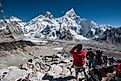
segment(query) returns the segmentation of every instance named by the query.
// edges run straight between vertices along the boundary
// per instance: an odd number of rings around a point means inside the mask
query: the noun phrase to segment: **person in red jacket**
[[[119,59],[118,61],[117,59],[116,69],[116,73],[115,77],[116,81],[121,81],[121,59]]]
[[[85,73],[84,65],[86,64],[85,57],[86,59],[86,51],[83,49],[81,48],[83,47],[82,44],[77,44],[76,46],[72,48],[70,52],[73,58],[73,63],[75,70],[75,75],[77,79],[78,77],[77,78],[78,74],[78,73],[80,69],[83,69],[84,71],[84,75]]]

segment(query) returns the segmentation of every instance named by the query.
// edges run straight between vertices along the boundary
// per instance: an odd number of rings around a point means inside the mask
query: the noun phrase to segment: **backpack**
[[[116,72],[116,76],[120,78],[121,78],[121,64],[117,64]]]
[[[100,65],[104,64],[104,62],[103,58],[97,58],[98,61],[97,64]]]

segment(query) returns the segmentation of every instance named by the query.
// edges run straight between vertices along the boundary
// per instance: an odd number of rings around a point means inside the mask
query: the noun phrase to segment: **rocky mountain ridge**
[[[106,41],[110,43],[120,43],[120,34],[121,28],[113,28],[112,26],[108,25],[100,25],[95,22],[94,21],[83,18],[80,18],[80,17],[76,15],[76,13],[73,8],[72,9],[66,12],[64,16],[58,18],[54,18],[52,14],[49,12],[44,13],[46,14],[40,15],[38,16],[28,22],[24,22],[18,18],[14,17],[13,16],[8,19],[4,20],[0,20],[0,36],[3,42],[4,40],[2,39],[6,38],[13,37],[14,40],[22,40],[27,38],[31,39],[35,38],[42,39],[51,39],[56,40],[54,39],[69,40],[76,40],[74,39],[81,40],[89,40],[91,39],[102,40]],[[112,40],[114,41],[116,42],[112,42]],[[119,31],[116,31],[117,30]]]

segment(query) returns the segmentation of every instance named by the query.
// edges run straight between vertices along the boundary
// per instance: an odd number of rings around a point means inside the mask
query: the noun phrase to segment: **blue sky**
[[[44,14],[46,11],[50,11],[54,16],[55,17],[59,17],[65,14],[63,13],[72,8],[73,8],[80,17],[90,19],[95,21],[100,24],[109,24],[115,26],[121,25],[121,0],[3,0],[4,15],[7,17],[14,16],[16,16],[21,19],[25,21],[28,21],[40,14]]]

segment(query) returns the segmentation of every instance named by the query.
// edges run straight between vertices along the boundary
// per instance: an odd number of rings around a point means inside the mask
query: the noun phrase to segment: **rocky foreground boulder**
[[[72,58],[67,59],[66,60],[64,56],[61,56],[57,54],[57,55],[48,56],[44,56],[36,57],[33,59],[29,59],[27,63],[19,65],[20,66],[11,66],[0,70],[0,81],[73,81],[75,80],[74,73],[74,69],[70,66],[72,66],[72,61],[70,59]]]

